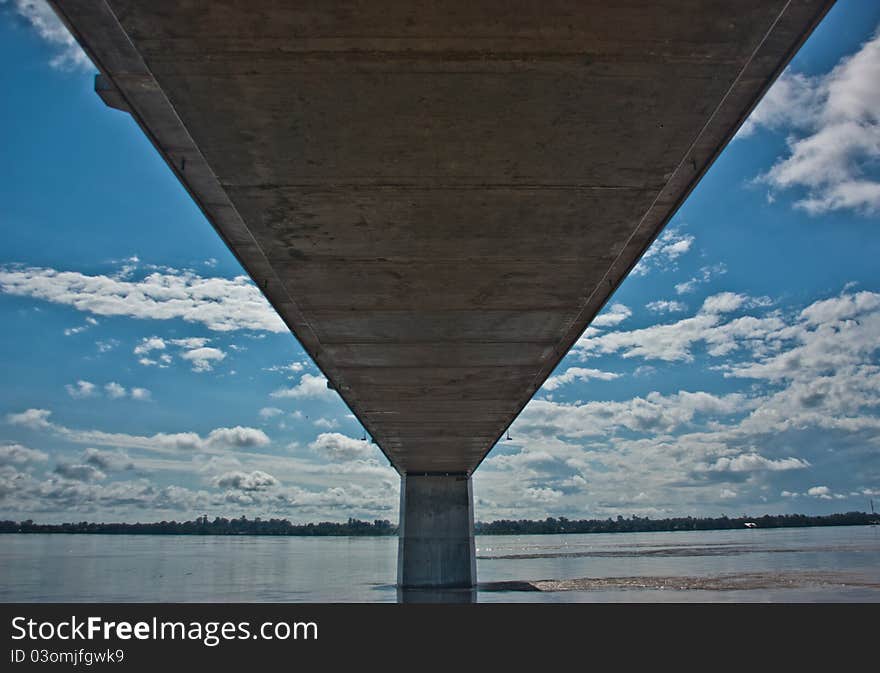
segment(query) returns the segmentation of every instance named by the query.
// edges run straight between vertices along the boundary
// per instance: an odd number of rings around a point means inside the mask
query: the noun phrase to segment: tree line
[[[392,536],[398,533],[397,525],[387,520],[364,521],[351,517],[346,523],[330,522],[295,524],[286,519],[247,519],[244,515],[236,519],[217,517],[210,521],[206,515],[191,521],[163,521],[151,523],[104,523],[86,522],[54,524],[39,524],[29,519],[19,522],[8,520],[0,521],[0,533],[136,534],[159,535],[272,535],[295,536]],[[810,516],[800,514],[766,515],[759,517],[684,517],[657,519],[642,517],[572,520],[565,517],[549,517],[543,520],[498,520],[490,522],[476,522],[475,529],[476,534],[501,535],[641,532],[743,529],[747,523],[759,528],[785,528],[796,527],[880,524],[878,515],[861,512],[849,512],[837,514]]]
[[[39,524],[29,520],[19,522],[9,521],[0,521],[0,533],[50,533],[111,534],[182,535],[275,535],[300,536],[369,536],[396,535],[398,527],[387,520],[362,521],[350,517],[346,523],[328,522],[294,524],[286,519],[263,519],[259,517],[248,519],[244,516],[233,520],[219,516],[210,521],[206,515],[191,521],[163,521],[151,523],[100,523],[86,522],[54,524]]]
[[[730,518],[725,515],[716,518],[708,517],[682,517],[661,519],[633,516],[626,518],[619,516],[615,519],[593,520],[571,520],[564,517],[549,517],[544,520],[499,520],[488,523],[478,523],[475,527],[476,532],[482,534],[548,534],[583,533],[651,532],[701,530],[725,530],[747,528],[746,524],[755,524],[755,528],[778,528],[853,525],[866,525],[880,523],[880,517],[862,512],[850,512],[829,515],[811,516],[800,514],[766,515],[759,517],[745,516]]]

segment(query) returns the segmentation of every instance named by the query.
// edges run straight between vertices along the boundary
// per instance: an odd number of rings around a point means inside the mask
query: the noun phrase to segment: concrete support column
[[[406,474],[401,479],[398,563],[398,586],[402,588],[470,588],[476,584],[476,570],[472,484],[470,476],[466,474],[420,474]]]

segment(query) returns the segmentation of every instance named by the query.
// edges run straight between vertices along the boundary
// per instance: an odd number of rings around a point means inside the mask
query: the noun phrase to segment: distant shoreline
[[[17,522],[9,520],[0,521],[0,534],[89,534],[112,535],[247,535],[308,537],[397,536],[397,526],[386,520],[365,521],[350,519],[345,523],[327,522],[295,524],[285,519],[228,519],[220,517],[210,520],[205,515],[191,522],[164,521],[151,523],[100,523],[86,522],[55,524],[41,524],[28,520]],[[653,519],[637,517],[596,520],[571,520],[563,517],[540,520],[501,520],[475,523],[475,535],[525,535],[692,531],[697,530],[726,530],[760,528],[791,528],[839,526],[880,525],[880,516],[862,511],[809,517],[800,514],[708,518],[681,517],[662,519]]]

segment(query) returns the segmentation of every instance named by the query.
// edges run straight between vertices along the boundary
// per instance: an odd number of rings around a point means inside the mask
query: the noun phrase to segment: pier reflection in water
[[[477,590],[473,588],[426,589],[418,588],[403,588],[397,587],[397,602],[411,604],[445,603],[450,604],[464,604],[477,602]]]

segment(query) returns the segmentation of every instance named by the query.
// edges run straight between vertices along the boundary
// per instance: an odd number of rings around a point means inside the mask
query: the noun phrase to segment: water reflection
[[[530,602],[737,601],[841,601],[880,602],[880,531],[877,526],[824,528],[527,536],[478,536],[477,542],[479,586],[477,590],[399,591],[395,585],[398,541],[393,537],[351,538],[228,536],[68,535],[3,535],[0,544],[0,602],[399,602],[414,603]]]
[[[405,588],[397,587],[397,603],[413,603],[417,604],[440,603],[468,604],[477,602],[477,592],[475,588],[460,588],[438,589],[412,588]]]

